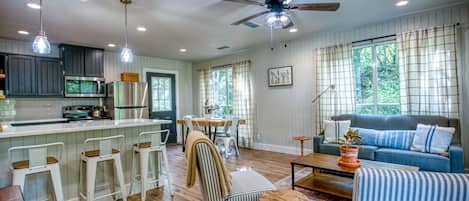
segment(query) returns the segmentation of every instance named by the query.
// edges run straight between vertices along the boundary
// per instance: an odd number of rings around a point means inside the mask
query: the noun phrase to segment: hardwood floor
[[[249,167],[261,174],[274,183],[290,175],[290,161],[296,158],[298,156],[266,151],[241,149],[240,157],[237,158],[233,157],[225,160],[225,165],[231,172],[243,167]],[[155,189],[147,192],[147,200],[158,201],[167,201],[171,200],[178,201],[202,201],[202,192],[201,187],[197,184],[191,188],[186,188],[186,162],[180,146],[168,146],[168,155],[173,181],[173,187],[174,195],[173,199],[164,189]],[[339,200],[336,198],[322,194],[299,189],[297,189],[307,195],[310,200]],[[137,194],[129,197],[128,201],[139,201],[141,195]]]

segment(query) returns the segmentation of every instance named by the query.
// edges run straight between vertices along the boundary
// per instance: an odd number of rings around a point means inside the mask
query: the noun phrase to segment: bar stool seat
[[[24,160],[20,161],[17,161],[12,163],[13,170],[14,169],[25,169],[29,168],[29,160]],[[55,157],[49,156],[48,156],[46,160],[47,160],[47,165],[55,164],[59,162]]]
[[[90,150],[92,151],[87,151],[83,153],[82,154],[87,157],[99,157],[100,155],[100,150]],[[112,154],[116,154],[121,152],[120,151],[116,149],[113,148],[112,150]]]

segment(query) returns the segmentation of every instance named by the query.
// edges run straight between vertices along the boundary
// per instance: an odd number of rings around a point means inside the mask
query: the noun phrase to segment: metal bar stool
[[[55,197],[59,201],[63,201],[64,199],[62,187],[60,171],[59,162],[56,157],[48,155],[48,148],[54,146],[58,146],[62,148],[58,153],[60,161],[62,159],[62,155],[64,148],[64,142],[57,142],[55,143],[37,145],[23,146],[13,147],[8,149],[8,156],[10,164],[12,164],[11,168],[13,173],[13,180],[12,185],[16,185],[20,186],[22,193],[24,190],[24,186],[25,180],[27,175],[45,172],[49,172],[51,176]],[[28,154],[28,160],[25,160],[12,162],[12,151],[24,151],[27,150]]]
[[[143,132],[139,134],[139,138],[138,143],[133,145],[133,149],[131,169],[131,179],[130,194],[134,193],[133,192],[134,185],[137,181],[138,176],[136,172],[137,158],[139,158],[140,165],[140,169],[141,197],[141,201],[145,200],[147,188],[148,184],[153,184],[161,181],[161,176],[164,176],[166,178],[168,183],[168,189],[172,197],[173,196],[173,192],[171,187],[172,183],[169,168],[168,158],[167,154],[166,145],[169,135],[170,130],[157,131]],[[164,168],[163,167],[164,171],[161,171],[161,169],[156,167],[155,163],[151,160],[157,160],[156,162],[161,165],[160,155],[161,155]],[[152,179],[148,178],[149,172],[148,168],[150,162],[153,168]],[[166,134],[163,142],[162,139],[162,134]],[[156,159],[151,155],[156,153]],[[139,154],[139,157],[136,155]]]
[[[123,201],[126,201],[127,196],[122,167],[120,149],[119,150],[120,145],[116,148],[112,148],[113,142],[116,141],[121,141],[115,144],[122,144],[122,140],[124,139],[124,135],[117,135],[115,136],[96,138],[89,138],[84,141],[85,146],[91,143],[98,143],[99,149],[95,150],[91,150],[85,151],[81,153],[81,158],[79,171],[80,176],[79,187],[81,188],[83,184],[83,164],[86,164],[86,194],[85,196],[80,189],[80,197],[89,201],[101,199],[110,196],[114,196],[120,193],[122,197]],[[120,189],[119,191],[115,191],[108,194],[97,197],[95,197],[95,193],[96,171],[98,162],[110,161],[108,160],[112,160],[114,165],[114,173],[117,177]]]
[[[238,124],[239,118],[235,117],[231,118],[232,117],[227,117],[224,128],[224,133],[216,135],[215,145],[219,150],[219,152],[227,158],[228,158],[229,155],[230,145],[233,144],[236,156],[239,156],[239,150],[236,138],[236,135],[238,131]],[[231,122],[231,125],[228,124]],[[223,144],[223,146],[220,145]]]

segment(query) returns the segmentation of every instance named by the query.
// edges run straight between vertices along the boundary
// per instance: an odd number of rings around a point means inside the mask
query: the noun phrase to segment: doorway
[[[177,143],[176,117],[177,111],[176,104],[176,81],[175,74],[163,73],[147,72],[146,75],[147,82],[150,88],[149,93],[149,117],[152,119],[158,119],[169,120],[173,122],[170,124],[165,124],[161,125],[161,129],[170,129],[170,135],[168,139],[168,143]]]

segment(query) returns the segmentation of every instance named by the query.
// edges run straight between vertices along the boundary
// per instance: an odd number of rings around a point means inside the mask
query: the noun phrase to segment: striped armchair
[[[361,168],[355,173],[353,200],[356,201],[401,201],[405,200],[440,201],[465,201],[469,200],[469,174],[442,173],[426,172],[414,172],[399,170],[381,169]]]
[[[207,145],[202,143],[196,145],[197,158],[198,162],[198,170],[203,191],[204,201],[257,201],[263,192],[275,189],[275,186],[263,176],[252,170],[232,172],[231,174],[232,178],[232,192],[227,197],[223,197],[221,192],[218,173],[215,168],[215,164],[213,158]]]

